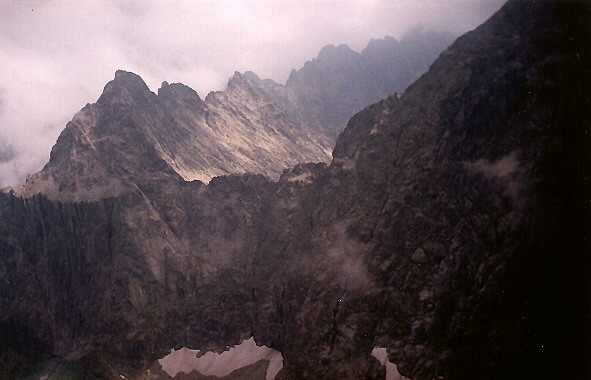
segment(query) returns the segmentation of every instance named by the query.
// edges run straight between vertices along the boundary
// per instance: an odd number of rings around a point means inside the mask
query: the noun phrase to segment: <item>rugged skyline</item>
[[[591,174],[588,94],[590,90],[590,3],[509,0],[497,14],[475,30],[458,38],[402,96],[392,95],[354,115],[336,143],[330,165],[303,163],[283,172],[278,182],[253,174],[215,177],[207,184],[183,180],[175,169],[177,158],[196,149],[177,149],[158,134],[166,119],[188,116],[159,103],[190,103],[185,90],[164,87],[157,96],[135,74],[120,72],[98,100],[70,123],[52,150],[52,172],[40,177],[53,182],[38,195],[20,197],[15,191],[0,192],[0,311],[0,378],[172,380],[160,360],[177,347],[220,352],[251,339],[281,353],[284,365],[275,380],[384,379],[383,360],[371,355],[380,347],[405,376],[414,380],[589,379],[590,273]],[[225,380],[263,380],[266,376],[231,373]],[[75,202],[82,193],[98,195],[92,202]],[[174,380],[204,378],[199,374],[188,374]],[[229,85],[230,89],[247,89],[242,81]],[[189,140],[180,133],[174,142]]]
[[[0,186],[20,184],[26,175],[37,171],[47,162],[51,147],[73,114],[89,102],[94,101],[117,69],[131,70],[142,76],[154,92],[162,81],[185,83],[195,89],[203,98],[209,90],[222,90],[233,72],[251,70],[260,76],[284,83],[291,69],[301,67],[305,61],[313,58],[324,45],[346,43],[358,52],[372,39],[390,35],[399,39],[410,29],[420,27],[451,31],[457,35],[473,28],[492,14],[502,4],[501,0],[473,1],[463,0],[445,1],[367,1],[362,3],[350,1],[304,1],[238,1],[178,1],[173,4],[151,1],[131,5],[119,1],[77,3],[61,1],[28,1],[3,3],[0,15],[0,70],[3,80],[0,86]]]

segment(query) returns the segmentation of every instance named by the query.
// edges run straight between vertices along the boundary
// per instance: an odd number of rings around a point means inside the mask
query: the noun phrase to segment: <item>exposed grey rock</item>
[[[113,81],[108,83],[96,104],[88,105],[77,114],[62,133],[52,151],[50,161],[42,171],[28,178],[26,184],[13,190],[17,194],[25,196],[41,193],[55,199],[80,201],[97,199],[129,193],[154,180],[178,180],[179,176],[187,180],[199,179],[206,182],[216,175],[250,172],[260,173],[277,178],[283,170],[299,162],[314,161],[327,161],[330,156],[329,152],[304,125],[288,116],[282,109],[273,103],[263,90],[238,73],[229,82],[227,92],[210,93],[204,102],[195,91],[184,85],[163,83],[158,95],[151,92],[140,77],[132,73],[118,71]]]
[[[62,133],[53,149],[49,163],[39,172],[28,177],[25,184],[11,189],[16,195],[27,196],[42,193],[53,199],[83,201],[125,194],[142,187],[145,178],[198,180],[206,182],[219,175],[246,173],[263,174],[277,180],[283,170],[303,162],[329,162],[336,137],[355,112],[395,91],[401,91],[424,71],[451,38],[415,33],[399,42],[390,37],[383,40],[373,40],[360,55],[345,46],[323,48],[318,57],[293,74],[284,86],[269,80],[262,80],[253,72],[237,73],[228,81],[227,91],[210,93],[203,101],[194,90],[180,83],[163,83],[157,94],[152,93],[138,75],[120,70],[115,74],[115,79],[107,84],[97,103],[89,104],[77,113]]]
[[[207,184],[184,181],[170,162],[153,123],[158,117],[160,97],[200,107],[201,101],[184,86],[164,85],[159,96],[146,92],[140,79],[122,72],[110,83],[96,105],[86,107],[63,132],[39,181],[57,180],[30,197],[0,194],[0,310],[0,374],[4,377],[37,374],[50,362],[78,378],[144,378],[156,359],[181,346],[216,351],[253,335],[257,343],[279,350],[285,360],[279,379],[384,379],[385,371],[371,353],[374,347],[384,347],[402,375],[413,379],[586,378],[586,345],[576,346],[589,323],[588,290],[591,167],[588,152],[589,36],[584,31],[590,6],[583,3],[510,1],[487,23],[457,40],[401,98],[393,95],[355,115],[337,141],[331,165],[303,164],[285,171],[277,182],[252,174],[215,177]],[[233,106],[232,97],[256,99],[259,88],[251,74],[237,75],[226,94],[213,94],[203,103]],[[76,202],[74,194],[92,180],[90,189],[113,187],[90,201]],[[96,109],[103,118],[88,129]],[[427,259],[419,265],[413,257],[422,251]],[[134,113],[137,104],[153,113]]]

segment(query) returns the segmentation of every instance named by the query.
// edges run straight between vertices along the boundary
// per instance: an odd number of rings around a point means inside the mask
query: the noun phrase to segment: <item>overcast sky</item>
[[[142,76],[152,91],[156,91],[162,81],[185,83],[195,89],[203,99],[210,90],[223,90],[228,78],[236,71],[252,70],[261,77],[284,83],[292,68],[299,68],[325,45],[345,43],[359,52],[372,38],[382,38],[388,34],[398,39],[409,29],[419,26],[429,29],[446,30],[458,35],[479,25],[498,9],[505,0],[178,0],[170,1],[62,0],[44,1],[0,0],[0,138],[0,187],[22,183],[26,175],[38,171],[47,162],[51,148],[61,131],[76,112],[86,104],[95,102],[107,82],[112,80],[117,69],[132,71]]]

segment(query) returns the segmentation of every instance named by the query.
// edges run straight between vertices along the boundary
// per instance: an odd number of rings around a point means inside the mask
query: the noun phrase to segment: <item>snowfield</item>
[[[280,352],[266,346],[258,346],[252,337],[220,354],[212,352],[207,352],[198,358],[199,350],[194,350],[184,347],[178,350],[171,349],[171,353],[159,360],[163,370],[170,376],[173,377],[180,372],[190,373],[191,371],[195,370],[204,375],[221,377],[226,376],[235,370],[254,363],[262,359],[270,360],[266,375],[266,380],[273,380],[283,366],[283,359]]]

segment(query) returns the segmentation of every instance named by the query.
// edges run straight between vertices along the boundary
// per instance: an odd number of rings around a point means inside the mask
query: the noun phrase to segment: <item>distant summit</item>
[[[179,176],[188,181],[197,180],[208,182],[215,176],[244,173],[255,173],[278,179],[283,170],[304,162],[329,162],[336,138],[352,115],[366,106],[396,91],[401,91],[422,73],[435,58],[437,49],[442,50],[450,41],[444,36],[437,36],[433,42],[423,34],[413,37],[418,45],[412,47],[406,38],[400,43],[391,37],[373,41],[359,54],[345,45],[323,47],[317,58],[305,63],[303,68],[291,74],[284,86],[267,79],[261,80],[254,72],[236,73],[228,80],[226,91],[212,92],[203,99],[191,88],[180,83],[163,82],[156,94],[152,93],[139,75],[119,69],[97,101],[78,112],[60,136],[52,151],[49,162],[40,173],[29,176],[25,184],[11,189],[16,194],[26,196],[41,193],[57,199],[89,200],[118,195],[143,187],[147,181],[171,179]],[[159,168],[147,176],[146,167]],[[418,57],[413,51],[431,52]]]
[[[0,197],[0,379],[168,380],[195,379],[255,380],[383,380],[400,374],[413,380],[590,379],[589,352],[591,253],[591,173],[589,119],[590,49],[589,19],[564,15],[590,15],[591,3],[511,0],[486,23],[456,40],[401,96],[389,96],[355,114],[337,139],[331,162],[298,164],[277,175],[281,167],[324,153],[316,140],[325,130],[305,123],[329,109],[341,109],[341,116],[377,82],[364,65],[309,63],[298,74],[303,93],[247,73],[233,75],[227,91],[211,93],[202,101],[193,90],[179,84],[164,84],[156,96],[132,73],[118,73],[99,100],[76,114],[55,144],[50,162],[21,188]],[[365,53],[344,55],[380,67],[372,57],[398,57],[398,53],[380,52],[380,46],[401,45],[389,40],[373,42]],[[216,176],[207,185],[187,178],[253,170],[280,177],[277,181],[252,173]],[[310,119],[296,118],[309,100]],[[312,100],[321,94],[334,95],[312,108]],[[400,59],[400,67],[415,68]]]
[[[374,39],[359,53],[352,50],[347,45],[328,45],[321,50],[317,58],[305,63],[299,71],[292,71],[286,83],[286,91],[295,108],[294,112],[333,141],[344,128],[347,121],[357,112],[369,105],[397,92],[401,93],[427,69],[435,59],[453,40],[451,35],[415,30],[404,36],[400,42],[390,36],[380,39]]]
[[[324,162],[330,160],[330,151],[309,128],[290,116],[272,100],[260,85],[239,72],[229,80],[227,91],[210,93],[203,102],[194,90],[182,84],[164,82],[157,95],[150,91],[142,79],[136,74],[119,70],[112,81],[107,84],[97,103],[89,105],[77,113],[61,134],[52,150],[50,160],[40,173],[29,176],[25,184],[11,190],[16,194],[27,196],[40,193],[59,200],[92,200],[119,195],[147,187],[156,180],[161,184],[181,178],[188,181],[197,180],[207,182],[216,176],[235,173],[259,173],[277,179],[283,170],[300,162]]]

